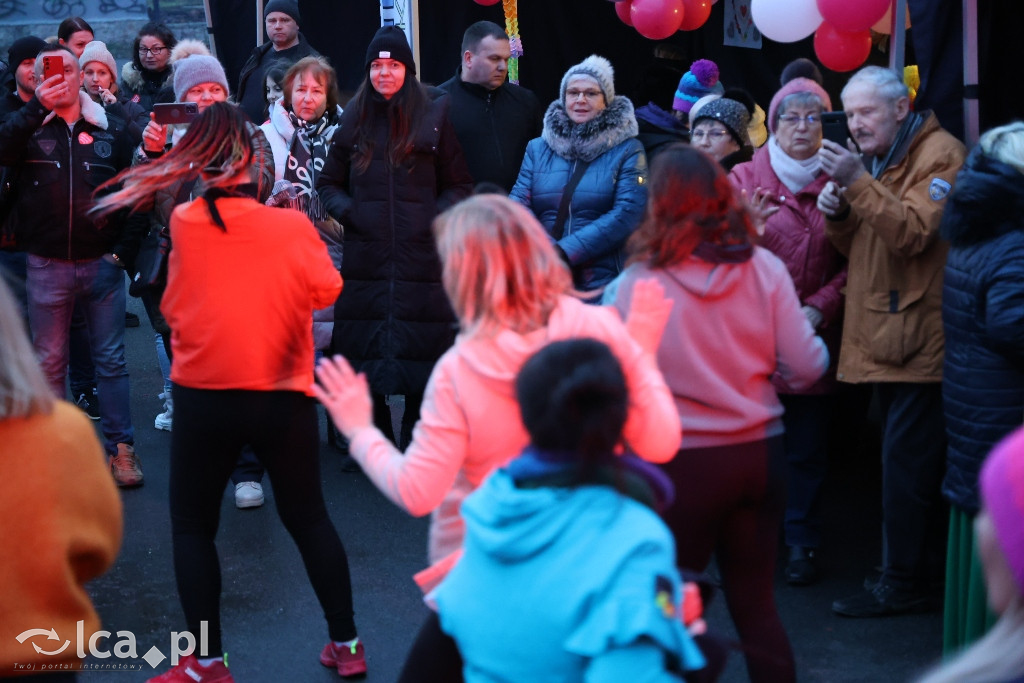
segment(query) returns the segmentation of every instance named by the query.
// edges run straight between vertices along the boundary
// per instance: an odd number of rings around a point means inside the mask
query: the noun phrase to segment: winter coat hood
[[[616,96],[611,103],[594,118],[582,124],[576,124],[570,119],[563,103],[559,100],[552,102],[544,117],[542,138],[557,155],[568,160],[578,159],[589,162],[624,141],[637,135],[638,127],[632,102],[624,96]]]
[[[1022,228],[1020,218],[1024,213],[1024,176],[1015,168],[985,155],[979,146],[973,150],[957,178],[955,190],[948,199],[941,228],[941,235],[955,246],[979,243]]]
[[[691,294],[706,301],[715,301],[729,297],[746,277],[741,264],[723,263],[714,263],[703,260],[691,254],[683,263],[674,265],[665,269],[665,273]]]

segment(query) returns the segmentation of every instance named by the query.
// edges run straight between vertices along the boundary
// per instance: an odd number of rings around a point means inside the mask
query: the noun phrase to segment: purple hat
[[[724,88],[719,81],[719,69],[712,60],[701,59],[692,63],[689,71],[684,74],[679,83],[673,102],[673,110],[688,113],[695,102],[705,96],[713,93],[722,95]]]
[[[1017,429],[1014,433],[1003,439],[993,450],[984,463],[979,480],[983,503],[993,522],[998,542],[1016,581],[1019,590],[1024,594],[1024,429]]]

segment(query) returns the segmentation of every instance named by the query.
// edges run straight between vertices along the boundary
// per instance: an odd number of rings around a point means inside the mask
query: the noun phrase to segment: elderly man
[[[294,63],[307,56],[319,56],[318,52],[311,47],[299,30],[301,19],[297,3],[293,0],[270,0],[264,7],[265,28],[269,41],[254,48],[241,70],[235,99],[252,121],[258,125],[265,120],[265,97],[266,75],[273,66],[278,66],[285,72]]]
[[[120,220],[97,221],[90,213],[95,189],[130,164],[133,141],[122,120],[111,117],[81,89],[83,81],[77,57],[64,46],[51,43],[43,48],[35,60],[35,94],[22,108],[6,117],[0,127],[0,163],[16,170],[19,186],[13,216],[26,239],[28,312],[34,347],[55,395],[64,398],[72,310],[77,304],[84,313],[90,351],[97,375],[100,421],[113,478],[120,487],[141,485],[144,476],[135,451],[124,340],[126,295],[123,270],[117,254],[122,224]],[[47,58],[63,64],[63,74],[43,78],[43,62]]]
[[[883,419],[883,572],[877,581],[868,581],[862,593],[833,602],[833,612],[848,617],[872,617],[926,610],[936,605],[929,585],[941,575],[943,533],[940,488],[944,468],[945,442],[940,381],[944,347],[941,314],[942,275],[948,246],[937,237],[944,204],[966,153],[962,144],[941,128],[933,113],[910,111],[907,88],[892,70],[868,66],[851,77],[841,95],[851,134],[861,154],[826,140],[820,153],[824,170],[834,178],[819,195],[818,208],[827,215],[826,234],[849,261],[845,317],[838,372],[841,382],[874,383]]]
[[[438,86],[449,93],[452,100],[449,115],[466,158],[470,173],[476,183],[494,183],[507,193],[516,182],[527,143],[541,134],[544,109],[532,91],[506,81],[510,48],[509,39],[501,27],[491,21],[479,21],[465,31],[462,44],[462,62],[458,75]]]

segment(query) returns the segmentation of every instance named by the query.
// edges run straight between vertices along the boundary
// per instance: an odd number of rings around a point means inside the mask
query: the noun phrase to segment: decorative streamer
[[[519,59],[523,54],[522,40],[519,34],[519,29],[517,7],[517,0],[502,0],[505,19],[506,32],[509,37],[510,45],[511,57],[508,62],[508,78],[511,83],[519,85]]]

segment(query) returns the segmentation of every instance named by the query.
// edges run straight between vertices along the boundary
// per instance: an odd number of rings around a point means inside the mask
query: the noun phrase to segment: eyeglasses
[[[581,96],[588,100],[595,100],[604,94],[599,90],[589,90],[583,91],[574,89],[566,90],[566,100],[573,100],[577,99]]]
[[[695,130],[691,133],[691,140],[696,141],[700,141],[706,137],[713,141],[717,141],[728,135],[728,131],[720,129],[704,130],[706,129],[701,129]]]
[[[805,116],[802,116],[794,114],[786,114],[779,116],[779,122],[787,125],[798,126],[801,121],[805,121],[808,127],[815,127],[821,124],[821,116],[817,114],[809,114]]]
[[[151,48],[139,47],[138,54],[143,57],[151,53],[154,56],[159,56],[168,49],[163,46],[160,46]]]

